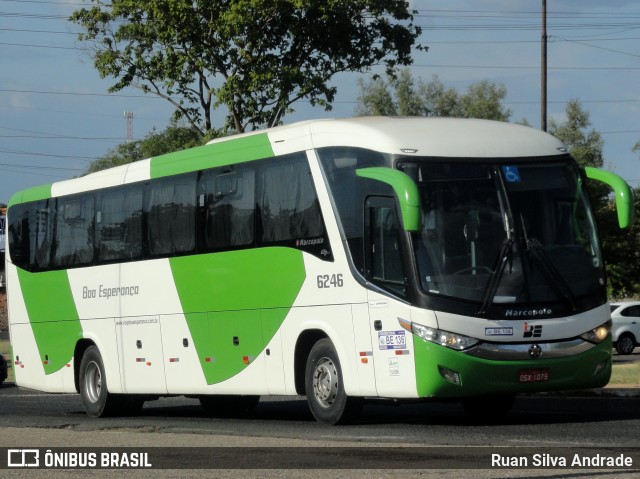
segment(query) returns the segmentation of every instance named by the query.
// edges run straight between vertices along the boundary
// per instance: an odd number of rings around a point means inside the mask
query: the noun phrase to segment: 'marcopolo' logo
[[[553,312],[551,308],[531,309],[516,309],[510,308],[505,311],[505,317],[531,317],[550,316]]]

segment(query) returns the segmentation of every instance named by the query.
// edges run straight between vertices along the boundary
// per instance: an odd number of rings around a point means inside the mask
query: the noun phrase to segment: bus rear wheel
[[[348,422],[354,419],[363,404],[361,398],[353,398],[346,395],[340,363],[335,348],[329,339],[324,338],[315,343],[310,352],[307,360],[305,372],[305,386],[308,404],[311,411],[316,420],[324,424],[331,425]]]
[[[100,352],[96,346],[91,346],[85,351],[81,361],[79,375],[79,388],[82,401],[87,414],[93,417],[104,417],[112,415],[118,410],[116,397],[108,392],[105,370],[103,361]]]

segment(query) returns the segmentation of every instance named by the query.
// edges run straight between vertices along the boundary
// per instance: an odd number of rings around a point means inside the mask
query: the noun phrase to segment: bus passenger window
[[[193,251],[195,247],[195,221],[196,183],[194,175],[186,175],[152,183],[150,187],[149,196],[146,210],[148,226],[148,236],[149,252],[152,256],[180,254]]]
[[[98,258],[100,262],[123,261],[141,258],[142,252],[142,214],[143,192],[141,187],[137,186],[129,188],[115,188],[101,196],[100,207],[96,215]]]
[[[234,169],[226,168],[211,171],[205,174],[201,180],[200,187],[200,205],[204,210],[204,232],[202,240],[206,250],[217,250],[245,246],[252,244],[254,240],[255,194],[255,170],[251,168],[242,168]]]
[[[305,155],[296,155],[290,160],[280,160],[276,163],[264,167],[261,176],[261,195],[260,199],[262,218],[262,243],[270,243],[322,237],[324,231],[323,222],[317,197]]]
[[[86,195],[84,196],[58,199],[58,203],[53,254],[53,263],[56,267],[61,266],[70,267],[88,264],[93,261],[93,233],[94,203],[93,196]]]

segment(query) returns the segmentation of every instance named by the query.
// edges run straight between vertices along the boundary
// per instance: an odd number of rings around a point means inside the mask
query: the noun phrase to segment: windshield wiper
[[[574,296],[566,282],[552,262],[549,258],[540,241],[535,238],[526,238],[526,251],[533,253],[533,255],[540,263],[558,292],[559,292],[570,305],[573,311],[577,310],[577,307]]]
[[[513,251],[512,247],[514,242],[510,234],[509,237],[504,240],[496,262],[487,283],[483,296],[482,305],[478,313],[480,315],[485,315],[495,296],[501,279],[503,275],[507,263],[510,259]]]

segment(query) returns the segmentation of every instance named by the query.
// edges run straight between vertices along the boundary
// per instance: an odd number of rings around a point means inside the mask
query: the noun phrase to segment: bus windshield
[[[565,302],[575,310],[575,299],[595,292],[604,286],[604,269],[588,199],[577,170],[570,162],[544,163],[436,163],[426,162],[401,162],[400,168],[415,179],[421,193],[423,214],[421,231],[414,236],[413,245],[422,289],[427,293],[473,301],[481,304],[480,312],[485,312],[491,304],[506,303]]]

